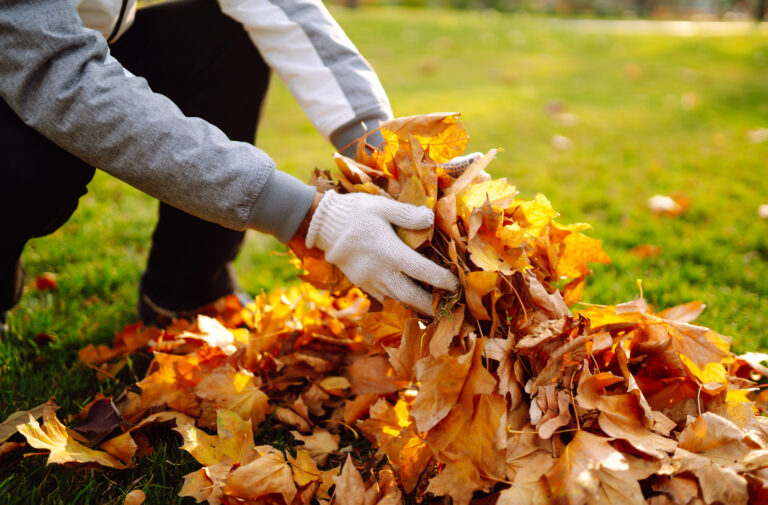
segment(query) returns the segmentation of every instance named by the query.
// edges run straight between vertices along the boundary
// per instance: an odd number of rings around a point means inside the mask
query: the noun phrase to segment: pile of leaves
[[[355,161],[336,154],[337,174],[316,170],[313,180],[318,189],[370,193],[435,209],[436,226],[424,231],[397,230],[404,242],[459,276],[461,287],[457,293],[433,291],[434,317],[421,316],[390,299],[373,312],[370,301],[317,251],[294,246],[295,262],[307,284],[261,295],[244,308],[233,298],[221,299],[209,314],[160,329],[131,325],[116,336],[115,345],[83,348],[80,360],[108,375],[117,374],[126,355],[150,349],[154,357],[145,378],[116,399],[98,398],[86,407],[75,430],[64,427],[47,405],[42,427],[32,418],[18,426],[31,446],[50,450],[49,462],[127,467],[150,449],[144,430],[157,423],[170,423],[202,467],[187,476],[180,494],[213,504],[392,504],[450,497],[454,503],[539,504],[742,504],[768,502],[768,424],[761,415],[765,404],[756,381],[768,370],[760,364],[767,356],[752,353],[738,357],[731,354],[727,337],[692,323],[705,307],[697,301],[655,313],[642,298],[613,306],[590,306],[573,314],[568,307],[579,301],[589,262],[609,262],[598,241],[583,234],[588,224],[563,225],[543,194],[525,201],[505,179],[488,180],[484,171],[497,152],[491,150],[458,175],[444,165],[463,151],[469,139],[456,114],[435,114],[393,120],[382,127],[385,144],[369,151],[361,139]],[[254,444],[254,431],[285,425],[296,442],[288,448]]]

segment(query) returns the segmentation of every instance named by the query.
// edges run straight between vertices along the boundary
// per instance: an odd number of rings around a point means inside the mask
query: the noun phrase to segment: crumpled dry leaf
[[[237,468],[225,479],[224,494],[246,500],[255,500],[270,494],[281,494],[286,504],[291,504],[297,491],[293,479],[293,474],[291,468],[286,462],[281,452],[269,447],[268,452],[262,453],[254,460]]]
[[[18,430],[25,438],[30,446],[40,449],[46,449],[50,451],[47,464],[57,463],[62,464],[96,464],[116,469],[127,468],[125,464],[108,453],[88,448],[73,438],[66,428],[56,417],[52,403],[48,403],[43,411],[43,419],[44,423],[41,427],[36,420],[30,415],[27,423],[17,425]]]
[[[324,429],[315,427],[311,435],[303,435],[296,431],[290,431],[291,435],[298,441],[303,442],[303,448],[318,465],[324,465],[327,460],[329,454],[334,453],[339,449],[339,443],[340,437],[331,433]]]
[[[611,447],[607,440],[584,431],[578,431],[573,439],[565,448],[553,467],[545,475],[551,495],[555,503],[560,502],[571,505],[590,504],[614,504],[645,505],[645,500],[637,481],[653,473],[655,469],[637,459],[633,459]]]
[[[16,426],[27,421],[31,417],[35,419],[40,418],[47,407],[53,409],[54,413],[59,407],[49,399],[49,402],[44,403],[25,411],[16,411],[9,415],[0,425],[0,443],[4,442],[18,431]]]

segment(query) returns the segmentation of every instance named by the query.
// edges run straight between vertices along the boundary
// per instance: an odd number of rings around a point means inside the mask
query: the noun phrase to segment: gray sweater
[[[167,98],[151,91],[143,78],[129,75],[110,54],[103,33],[84,27],[72,0],[0,0],[0,95],[26,123],[72,154],[149,194],[190,214],[235,229],[251,228],[270,233],[285,242],[292,236],[311,204],[315,189],[276,169],[269,155],[249,144],[231,141],[216,127],[200,119],[187,117]],[[226,13],[242,22],[267,61],[274,69],[281,57],[302,59],[308,55],[286,53],[280,43],[287,25],[281,17],[281,30],[271,34],[268,27],[248,26],[248,15],[254,20],[266,19],[259,14],[266,8],[278,9],[287,20],[305,34],[315,52],[306,57],[325,69],[325,73],[314,73],[336,80],[337,94],[328,103],[310,111],[303,101],[318,106],[314,97],[301,97],[302,87],[312,90],[311,82],[301,82],[301,74],[291,75],[291,62],[276,69],[292,90],[321,131],[340,149],[362,132],[361,122],[372,123],[391,117],[390,106],[371,69],[351,44],[338,44],[337,24],[329,25],[329,16],[318,0],[265,1],[220,0]],[[332,122],[318,124],[331,114]],[[338,114],[332,114],[335,109],[345,109]]]

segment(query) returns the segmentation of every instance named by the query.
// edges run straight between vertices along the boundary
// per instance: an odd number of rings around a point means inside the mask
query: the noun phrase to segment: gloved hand
[[[380,301],[385,297],[393,298],[425,314],[432,314],[432,296],[415,283],[411,278],[426,282],[441,289],[453,291],[458,287],[458,279],[448,270],[440,267],[410,248],[397,237],[392,225],[413,230],[425,229],[433,224],[434,215],[431,210],[364,193],[340,194],[332,190],[325,192],[310,221],[305,243],[308,248],[317,247],[324,251],[326,260],[339,267],[349,280]]]
[[[440,165],[445,171],[450,177],[459,178],[473,162],[483,157],[483,152],[475,152],[469,154],[456,157]],[[484,182],[489,181],[493,178],[483,169],[474,179],[477,182]]]

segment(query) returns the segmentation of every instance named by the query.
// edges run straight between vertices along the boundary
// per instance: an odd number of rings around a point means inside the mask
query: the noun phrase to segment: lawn
[[[638,295],[638,278],[648,301],[658,309],[691,300],[701,300],[709,307],[698,321],[733,337],[736,350],[768,350],[768,221],[758,216],[758,205],[768,203],[768,142],[750,143],[747,132],[768,126],[768,35],[763,31],[691,36],[627,33],[592,25],[578,27],[548,19],[489,13],[366,8],[359,11],[334,10],[337,19],[378,71],[398,116],[453,109],[462,113],[474,150],[505,149],[489,169],[494,177],[507,177],[528,198],[540,191],[548,196],[564,222],[586,221],[594,226],[591,235],[602,240],[613,264],[596,266],[583,298],[596,304],[626,301]],[[136,287],[147,253],[157,202],[100,172],[72,220],[53,235],[32,241],[24,252],[30,283],[21,304],[10,313],[11,332],[0,344],[0,418],[56,396],[62,418],[75,413],[99,391],[114,395],[124,386],[116,381],[97,382],[93,371],[77,365],[77,351],[89,343],[110,343],[115,331],[135,319]],[[198,467],[190,456],[176,448],[180,443],[168,434],[158,439],[154,454],[130,471],[80,471],[44,466],[44,456],[21,457],[16,453],[0,461],[0,502],[18,504],[122,503],[124,493],[137,487],[146,490],[149,503],[175,503],[182,475]],[[281,168],[305,180],[314,167],[331,168],[331,148],[321,139],[282,85],[275,81],[257,144],[271,154]],[[278,242],[254,233],[238,262],[243,283],[249,293],[297,282]],[[690,200],[690,209],[677,219],[653,215],[646,206],[649,196],[684,192]],[[58,291],[37,291],[31,281],[44,271],[57,273]],[[642,243],[660,247],[659,255],[642,259],[629,251]],[[147,363],[137,362],[119,376],[129,384]],[[551,141],[556,134],[570,139],[570,149],[557,149]],[[37,346],[35,338],[40,332],[58,336],[51,344]],[[565,119],[550,112],[559,108],[571,114]]]

